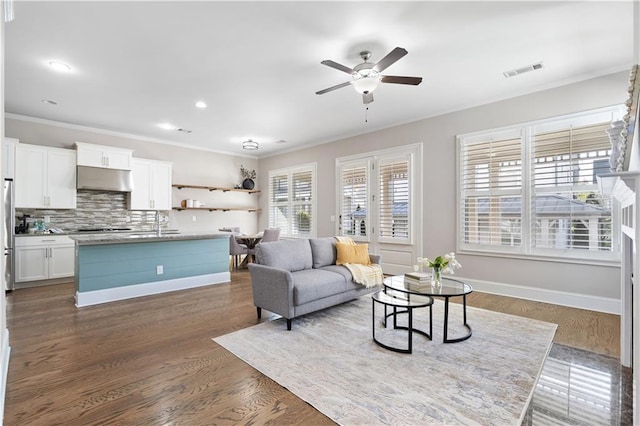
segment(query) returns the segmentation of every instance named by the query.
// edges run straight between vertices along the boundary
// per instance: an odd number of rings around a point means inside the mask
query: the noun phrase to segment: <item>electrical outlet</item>
[[[46,223],[50,223],[51,221],[51,220],[50,216],[46,215],[44,217],[44,222]]]
[[[163,265],[157,265],[156,270],[157,275],[162,275],[163,273]]]
[[[330,215],[330,222],[335,222],[336,218],[333,214],[331,217]]]
[[[196,215],[192,216],[192,221],[195,222],[196,220],[196,216],[194,216]]]
[[[131,217],[130,215],[126,215],[125,219],[127,223],[130,223],[131,221]]]

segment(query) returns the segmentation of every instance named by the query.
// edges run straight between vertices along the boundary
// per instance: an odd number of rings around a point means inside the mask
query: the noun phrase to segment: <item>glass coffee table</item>
[[[466,295],[471,293],[473,289],[471,286],[458,280],[442,277],[442,285],[438,287],[430,285],[430,283],[420,284],[414,284],[413,282],[405,281],[404,276],[392,276],[384,279],[384,292],[397,297],[406,297],[407,300],[411,300],[411,295],[433,297],[442,297],[444,300],[444,318],[443,343],[452,343],[464,341],[471,337],[472,333],[471,327],[467,324],[466,299]],[[468,332],[463,336],[452,338],[448,338],[449,300],[452,297],[463,297],[462,307],[463,311],[463,324],[466,328]]]

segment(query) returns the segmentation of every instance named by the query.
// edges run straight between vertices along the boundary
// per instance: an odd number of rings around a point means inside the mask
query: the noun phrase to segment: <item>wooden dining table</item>
[[[243,244],[250,250],[254,250],[256,245],[262,240],[263,234],[259,232],[258,234],[238,235],[234,235],[234,237],[238,243]],[[239,268],[247,268],[249,263],[256,261],[253,253],[246,255],[242,262],[239,266]]]

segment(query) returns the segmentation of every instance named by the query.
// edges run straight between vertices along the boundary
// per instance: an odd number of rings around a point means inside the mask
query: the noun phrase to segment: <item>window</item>
[[[288,169],[269,171],[269,228],[280,228],[282,237],[310,237],[315,236],[315,194],[316,166],[315,163]]]
[[[409,240],[409,218],[408,214],[409,206],[409,159],[405,157],[392,159],[384,159],[379,162],[379,237],[382,239],[392,239]]]
[[[342,196],[340,210],[340,226],[342,230],[342,235],[354,237],[367,237],[367,228],[366,224],[369,223],[368,211],[368,186],[369,176],[368,172],[370,168],[368,161],[342,165],[341,172]]]
[[[610,108],[592,112],[459,137],[459,178],[458,187],[460,195],[459,238],[460,250],[466,250],[573,258],[612,260],[617,259],[617,245],[614,240],[611,198],[600,195],[596,175],[609,172],[610,141],[606,130],[610,128],[610,122],[623,114],[622,108]]]

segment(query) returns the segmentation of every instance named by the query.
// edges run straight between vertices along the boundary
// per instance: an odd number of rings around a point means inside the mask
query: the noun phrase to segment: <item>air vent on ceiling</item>
[[[542,61],[537,63],[533,64],[515,69],[503,72],[503,75],[507,78],[519,75],[528,72],[540,69],[542,69],[543,65]]]
[[[181,128],[180,128],[178,129],[177,130],[177,131],[185,133],[190,133],[193,131],[185,129]]]

